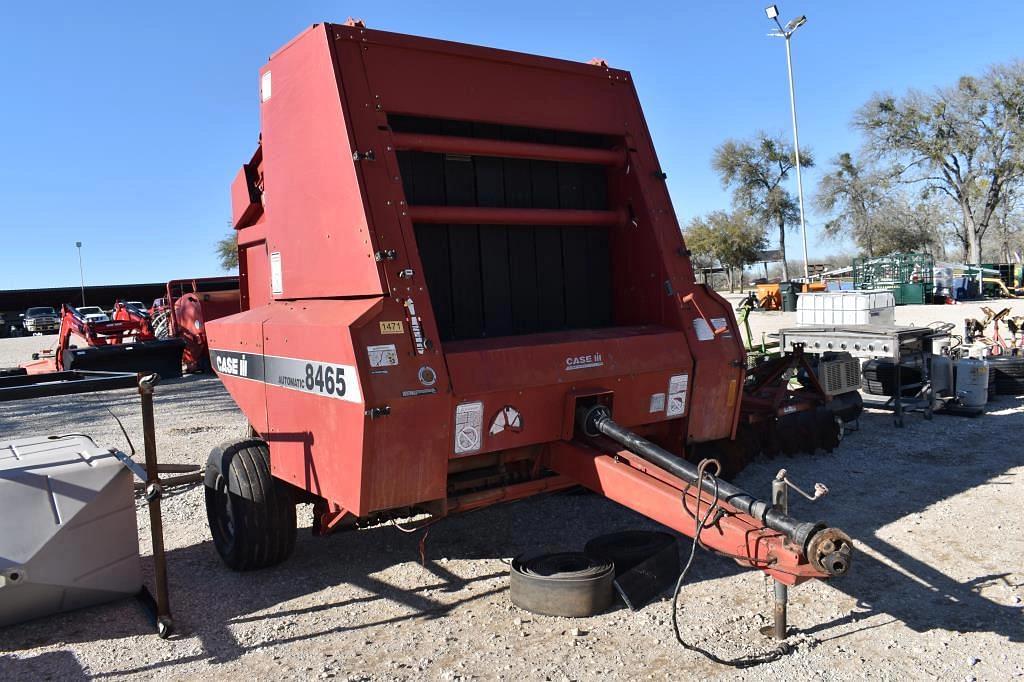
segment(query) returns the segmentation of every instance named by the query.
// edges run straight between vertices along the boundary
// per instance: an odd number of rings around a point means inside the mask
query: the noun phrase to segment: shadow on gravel
[[[603,498],[572,491],[482,510],[433,525],[424,544],[426,563],[419,564],[419,545],[424,532],[405,534],[389,526],[339,533],[322,539],[301,528],[294,556],[276,568],[237,574],[223,566],[210,541],[168,552],[172,607],[179,636],[199,638],[201,652],[133,665],[138,659],[97,677],[152,673],[169,666],[198,661],[218,663],[234,660],[252,650],[272,648],[334,634],[437,619],[479,600],[506,601],[507,569],[494,563],[528,551],[578,549],[592,536],[627,528],[661,528],[652,522]],[[0,635],[5,647],[14,651],[58,642],[70,645],[80,641],[117,640],[138,636],[155,637],[142,613],[128,601],[75,613],[68,613],[5,629]],[[694,565],[693,581],[721,577],[741,570],[730,562],[705,556]],[[289,602],[339,586],[345,586],[345,599],[290,607]],[[256,636],[249,630],[244,643],[234,635],[238,625],[264,624]],[[471,566],[453,564],[457,560],[492,560],[479,575]],[[405,563],[400,574],[388,572]],[[401,585],[393,583],[392,575],[400,575]]]
[[[58,680],[70,682],[84,681],[90,679],[71,651],[52,651],[25,658],[18,658],[8,655],[0,655],[0,680],[10,681],[21,680]]]
[[[80,429],[85,425],[111,421],[108,408],[124,421],[140,419],[140,400],[136,389],[122,390],[48,398],[38,398],[0,403],[0,439],[21,436],[42,430],[50,430],[63,422],[74,421]],[[157,386],[154,399],[154,406],[158,430],[164,420],[173,419],[183,406],[201,406],[202,414],[217,415],[228,413],[238,414],[238,409],[216,376],[198,374],[162,381]],[[137,438],[141,444],[141,429]]]
[[[579,549],[594,535],[630,528],[661,529],[656,523],[598,496],[568,492],[494,507],[432,525],[425,543],[426,561],[418,572],[421,532],[405,534],[386,526],[316,538],[301,530],[294,556],[280,567],[238,575],[224,568],[209,541],[171,551],[168,560],[176,625],[181,635],[200,639],[199,649],[176,655],[184,647],[169,647],[167,658],[157,662],[126,658],[120,669],[105,676],[156,672],[167,666],[195,661],[222,662],[234,660],[248,652],[337,633],[437,619],[479,601],[506,602],[507,570],[494,562],[526,552]],[[857,612],[808,629],[827,638],[829,630],[877,615],[887,615],[920,632],[940,628],[971,632],[992,632],[1014,642],[1024,641],[1019,609],[999,605],[979,594],[981,587],[1008,574],[984,575],[960,582],[929,566],[927,556],[913,556],[877,536],[877,530],[972,488],[1005,482],[1006,472],[1023,463],[1019,448],[1010,446],[979,452],[976,441],[984,433],[1022,433],[1024,413],[992,414],[973,421],[938,416],[929,424],[909,415],[907,429],[895,429],[890,414],[868,413],[862,417],[862,431],[847,438],[839,455],[782,459],[754,464],[737,482],[755,494],[766,494],[772,470],[784,465],[803,482],[826,476],[837,477],[823,514],[830,524],[846,530],[859,543],[884,557],[883,562],[859,552],[849,575],[829,585],[857,599]],[[15,651],[46,644],[114,640],[153,635],[142,614],[123,604],[50,618],[1,632],[4,648]],[[687,582],[716,579],[744,571],[732,562],[701,552]],[[984,522],[983,510],[927,544],[935,550],[955,554],[957,541],[969,546],[972,525]],[[197,401],[224,394],[218,382],[196,381],[189,390],[163,396],[168,401]],[[887,445],[885,466],[850,456],[872,439]],[[793,515],[810,518],[817,514],[797,500]],[[289,603],[321,592],[337,600],[307,598],[298,607]],[[447,560],[489,560],[488,565],[456,563]],[[1011,405],[1005,400],[991,405],[995,413]],[[683,537],[679,550],[689,552],[689,540]],[[344,598],[337,599],[336,587],[343,587]],[[989,435],[980,442],[1003,442]],[[388,569],[405,564],[399,573]]]
[[[884,476],[877,473],[867,459],[830,494],[828,522],[849,532],[859,546],[865,546],[883,557],[883,562],[860,551],[856,554],[849,575],[829,582],[830,586],[857,599],[857,612],[810,628],[807,632],[820,632],[877,614],[888,614],[919,633],[938,628],[963,632],[989,632],[1005,637],[1011,642],[1024,642],[1021,608],[1001,605],[980,594],[982,588],[996,581],[1009,582],[1021,563],[1006,566],[1008,572],[976,576],[963,583],[930,566],[927,555],[913,556],[877,536],[877,530],[893,522],[919,514],[932,505],[979,486],[1010,484],[1010,469],[1024,465],[1024,456],[1016,443],[993,435],[1024,433],[1024,412],[998,413],[1020,404],[1016,399],[1001,398],[989,404],[989,413],[974,419],[936,415],[932,422],[923,421],[920,415],[908,415],[907,424],[920,419],[919,434],[895,428],[889,413],[865,413],[861,419],[862,433],[889,439],[892,444]],[[926,544],[948,563],[950,556],[963,555],[963,566],[969,569],[979,554],[996,548],[971,546],[972,529],[987,522],[982,508],[973,516],[954,519],[941,536]],[[854,433],[842,447],[857,447],[858,433]]]

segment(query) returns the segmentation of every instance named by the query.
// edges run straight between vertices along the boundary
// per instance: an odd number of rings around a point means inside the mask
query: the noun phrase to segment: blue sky
[[[0,109],[0,289],[78,284],[75,240],[83,240],[86,283],[97,284],[220,274],[212,245],[229,228],[229,181],[254,149],[258,133],[257,72],[269,54],[311,23],[361,17],[372,27],[584,61],[597,55],[633,74],[681,222],[729,203],[708,162],[714,147],[728,137],[745,137],[761,129],[791,135],[783,43],[770,37],[762,2],[525,2],[507,3],[345,2],[291,2],[6,2],[0,12],[0,63],[4,64]],[[823,162],[860,142],[848,125],[853,111],[874,92],[935,87],[996,62],[1024,57],[1020,38],[1024,9],[1021,2],[820,2],[790,0],[779,5],[784,20],[802,13],[810,18],[793,39],[801,140]],[[844,245],[817,238],[821,217],[810,213],[811,255],[839,251]],[[805,187],[812,192],[819,173],[805,175]],[[789,257],[799,255],[795,237]]]

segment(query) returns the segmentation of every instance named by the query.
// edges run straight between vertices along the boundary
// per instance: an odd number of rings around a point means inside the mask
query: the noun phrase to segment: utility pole
[[[807,21],[806,16],[802,15],[789,22],[784,29],[779,21],[777,5],[771,5],[765,9],[767,17],[774,21],[778,27],[778,32],[774,32],[768,35],[775,37],[783,37],[785,41],[793,133],[795,162],[803,253],[805,279],[809,279],[809,266],[802,180],[798,130],[791,50],[791,37],[795,31]]]
[[[82,307],[86,305],[84,285],[84,271],[82,261],[82,255],[81,251],[82,243],[81,241],[76,241],[75,244],[78,251],[78,255],[80,270],[81,303]]]

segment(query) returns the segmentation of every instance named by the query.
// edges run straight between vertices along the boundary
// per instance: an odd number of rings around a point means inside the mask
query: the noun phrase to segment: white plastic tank
[[[893,325],[895,321],[894,295],[890,290],[857,290],[853,291],[814,292],[799,294],[797,304],[797,325]]]
[[[984,360],[973,358],[962,358],[956,362],[956,394],[963,406],[979,408],[986,405],[988,397],[988,382],[989,364]]]

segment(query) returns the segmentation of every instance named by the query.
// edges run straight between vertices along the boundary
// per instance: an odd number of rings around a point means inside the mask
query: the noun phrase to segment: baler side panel
[[[404,305],[387,297],[358,325],[351,328],[359,375],[363,378],[364,400],[368,409],[388,407],[389,414],[365,422],[363,447],[364,457],[361,494],[362,505],[368,512],[445,498],[448,459],[443,455],[451,448],[448,424],[452,411],[450,387],[442,356],[435,353],[418,354],[408,330],[409,322]]]
[[[270,446],[272,472],[277,477],[358,513],[362,511],[361,486],[364,464],[364,403],[361,377],[356,368],[356,356],[351,336],[351,327],[381,303],[378,298],[347,301],[333,300],[286,303],[276,302],[266,307],[269,312],[263,325],[267,411],[269,415],[269,430],[261,433]],[[335,367],[335,372],[329,383],[319,372]],[[279,372],[275,367],[276,358],[283,358],[287,366]],[[303,365],[307,374],[313,374],[312,391],[305,380]],[[344,390],[340,388],[339,379],[345,382]]]
[[[271,84],[269,95],[262,105],[264,192],[267,214],[267,252],[280,254],[281,292],[273,295],[278,299],[292,299],[381,294],[383,289],[370,238],[364,201],[352,156],[353,151],[325,26],[308,31],[273,57],[260,76]]]
[[[270,269],[265,238],[261,238],[257,241],[243,243],[242,238],[247,237],[247,233],[257,228],[253,226],[239,231],[239,248],[240,304],[242,310],[257,308],[265,305],[271,301]]]
[[[686,333],[694,365],[691,390],[700,402],[698,409],[693,410],[687,425],[687,442],[700,442],[732,437],[739,413],[744,367],[744,354],[733,312],[723,298],[695,282],[693,270],[671,200],[635,89],[630,85],[626,116],[629,130],[630,165],[635,169],[626,185],[632,209],[641,223],[650,225],[659,247],[652,252],[660,256],[662,276],[659,295],[665,323]],[[722,334],[698,334],[697,329],[726,327]]]
[[[387,115],[382,111],[381,98],[371,88],[368,82],[364,63],[366,48],[360,41],[340,39],[330,33],[335,38],[331,41],[338,77],[338,86],[342,93],[346,107],[348,126],[354,149],[362,150],[364,154],[372,151],[374,158],[355,162],[363,193],[373,251],[389,255],[380,261],[381,275],[386,287],[385,291],[396,297],[413,297],[421,291],[422,269],[407,241],[412,236],[405,234],[401,219],[405,211],[399,171],[391,153],[384,153],[388,146]]]
[[[205,324],[209,348],[258,358],[263,356],[263,322],[269,311],[265,306],[215,320]],[[211,368],[218,374],[229,393],[254,429],[260,433],[265,433],[268,427],[265,383],[260,381],[239,377],[237,372],[230,372],[234,368],[221,365],[214,361]]]

